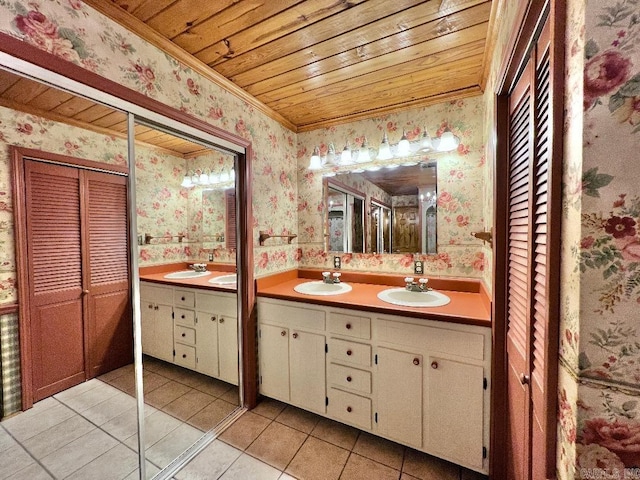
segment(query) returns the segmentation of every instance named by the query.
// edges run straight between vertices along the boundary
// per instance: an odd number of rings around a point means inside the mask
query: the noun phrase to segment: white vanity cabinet
[[[325,360],[326,338],[324,334],[325,324],[325,312],[320,309],[299,307],[294,304],[266,301],[260,301],[259,312],[258,342],[259,350],[259,387],[262,394],[323,415],[326,410],[326,389]]]
[[[258,297],[260,393],[281,400],[483,473],[488,473],[487,450],[489,446],[489,416],[490,328],[376,313]],[[303,334],[318,337],[317,344],[308,339],[301,349],[294,342],[303,338]],[[326,353],[321,349],[326,338]]]
[[[172,303],[173,293],[172,287],[161,286],[141,281],[140,295],[141,301],[141,318],[142,336],[141,334],[143,353],[172,363],[174,358],[173,337],[173,307]]]
[[[141,316],[143,353],[222,380],[237,385],[238,381],[238,354],[237,339],[238,331],[236,294],[221,292],[209,292],[198,289],[160,285],[149,282],[141,281]]]

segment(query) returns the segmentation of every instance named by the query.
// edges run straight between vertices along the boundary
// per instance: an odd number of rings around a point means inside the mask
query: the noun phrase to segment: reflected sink
[[[228,285],[235,284],[237,281],[237,274],[233,273],[235,274],[231,274],[219,276],[212,278],[208,280],[208,283],[222,285]]]
[[[210,274],[212,272],[197,272],[193,270],[186,270],[174,272],[164,275],[164,278],[169,279],[189,279],[202,277]]]
[[[408,291],[404,288],[391,288],[379,292],[377,296],[380,300],[394,305],[412,307],[434,307],[447,305],[451,299],[446,295],[436,291],[418,292]]]
[[[317,295],[326,296],[342,294],[351,291],[352,287],[346,283],[328,284],[321,281],[313,281],[302,283],[294,287],[294,290],[299,293],[310,295]]]

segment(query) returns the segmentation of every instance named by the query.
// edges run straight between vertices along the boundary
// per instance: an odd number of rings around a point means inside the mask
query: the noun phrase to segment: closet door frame
[[[556,267],[549,279],[550,304],[548,308],[549,320],[546,346],[549,357],[545,400],[549,408],[547,419],[554,427],[546,434],[543,459],[548,478],[555,478],[556,442],[557,377],[559,337],[559,309],[561,225],[561,189],[563,154],[564,72],[566,5],[565,0],[529,0],[520,4],[508,43],[509,47],[504,51],[495,93],[495,111],[493,137],[497,139],[494,149],[494,227],[492,327],[493,346],[492,365],[491,420],[491,446],[490,473],[492,478],[506,478],[507,460],[504,454],[507,437],[508,416],[495,413],[507,411],[507,328],[506,321],[508,313],[507,278],[508,261],[506,257],[508,249],[508,192],[509,176],[508,165],[509,95],[529,59],[530,54],[537,41],[547,15],[550,23],[551,86],[553,93],[551,121],[553,136],[550,146],[551,167],[549,185],[550,194],[549,203],[551,223],[555,226],[548,235],[548,262]]]
[[[76,168],[103,172],[123,176],[128,176],[128,168],[116,165],[111,165],[84,159],[80,159],[29,148],[10,146],[10,152],[12,167],[14,206],[14,214],[17,281],[22,287],[18,289],[19,304],[20,346],[22,402],[22,408],[26,409],[32,407],[34,398],[33,385],[33,354],[31,346],[31,326],[28,318],[31,310],[29,288],[25,288],[29,281],[27,250],[28,239],[27,237],[25,160],[32,160]],[[89,359],[85,358],[85,369]],[[86,314],[84,305],[83,311],[85,318]],[[85,331],[85,344],[87,339]]]

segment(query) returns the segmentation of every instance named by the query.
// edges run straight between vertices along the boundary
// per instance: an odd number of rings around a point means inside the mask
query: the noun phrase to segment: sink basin
[[[212,278],[208,280],[208,283],[222,285],[228,285],[235,284],[237,281],[237,276],[234,272],[234,274],[231,274],[219,276]]]
[[[388,303],[400,306],[417,307],[434,307],[447,305],[450,301],[450,298],[446,295],[436,291],[418,292],[407,291],[405,288],[389,288],[378,293],[377,297],[381,300]]]
[[[164,275],[164,278],[169,279],[189,279],[202,277],[210,274],[212,272],[197,272],[193,270],[186,270],[174,272]]]
[[[299,293],[310,295],[317,295],[326,296],[342,294],[351,291],[352,287],[346,283],[328,284],[321,281],[312,281],[310,282],[302,283],[294,287],[294,290]]]

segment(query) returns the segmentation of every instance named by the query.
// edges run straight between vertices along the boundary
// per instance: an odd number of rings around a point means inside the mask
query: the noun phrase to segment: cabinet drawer
[[[195,308],[195,291],[175,289],[174,294],[174,305],[180,307]]]
[[[231,316],[235,317],[237,314],[237,298],[235,294],[214,293],[202,292],[197,291],[195,299],[197,310],[209,313],[215,313],[227,316]]]
[[[365,317],[353,315],[334,312],[329,312],[328,329],[330,333],[369,340],[371,337],[371,320],[369,317]]]
[[[371,394],[371,373],[367,371],[361,370],[351,367],[339,365],[331,363],[328,370],[328,375],[327,375],[329,383],[339,387],[357,391],[364,394]]]
[[[196,365],[195,347],[176,343],[175,346],[175,352],[174,363],[185,367],[191,369],[195,369]]]
[[[195,329],[179,325],[175,325],[174,332],[174,337],[177,342],[179,342],[191,345],[195,345],[196,335]]]
[[[354,342],[332,338],[329,341],[329,357],[332,361],[336,361],[340,363],[347,363],[356,365],[367,366],[371,366],[371,346],[366,344],[362,344]]]
[[[371,416],[371,400],[367,398],[335,389],[331,388],[328,393],[329,401],[327,409],[327,413],[333,418],[367,430],[371,430],[372,421]]]
[[[187,310],[179,308],[174,308],[174,318],[177,323],[188,325],[192,326],[195,325],[195,312],[192,310]]]
[[[148,302],[156,304],[170,305],[172,304],[171,300],[173,297],[173,287],[161,286],[147,282],[140,282],[140,297],[142,302]]]
[[[258,308],[258,317],[259,321],[271,324],[284,326],[306,330],[325,330],[325,311],[319,309],[315,309],[312,305],[306,305],[302,307],[286,304],[279,304],[261,301],[259,299]]]

